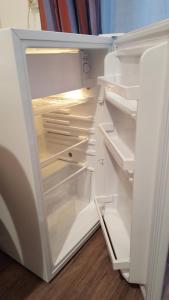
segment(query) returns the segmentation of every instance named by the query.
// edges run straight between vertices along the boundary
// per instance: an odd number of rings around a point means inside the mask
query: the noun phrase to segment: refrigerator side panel
[[[42,240],[40,230],[40,219],[37,200],[37,188],[34,182],[33,165],[30,148],[34,146],[32,141],[28,141],[28,136],[23,108],[23,102],[19,75],[18,74],[18,66],[16,63],[15,51],[14,50],[16,41],[11,30],[5,30],[0,32],[0,80],[1,102],[0,117],[1,121],[0,132],[0,180],[1,184],[0,197],[0,248],[26,267],[45,279],[47,272],[44,261],[44,254],[42,250]],[[24,92],[26,97],[26,89]]]

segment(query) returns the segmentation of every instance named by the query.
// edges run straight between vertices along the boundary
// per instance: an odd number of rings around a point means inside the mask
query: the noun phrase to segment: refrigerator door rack
[[[114,93],[115,93],[128,100],[137,100],[139,97],[139,85],[125,85],[120,82],[122,77],[119,75],[114,75],[114,76],[98,77],[98,83],[108,88]]]
[[[129,174],[134,173],[134,166],[135,160],[134,155],[130,149],[128,147],[120,138],[114,130],[113,125],[112,123],[103,123],[105,124],[100,124],[99,127],[103,135],[104,141],[112,156],[116,161],[119,166],[125,171],[128,171]]]
[[[113,205],[112,202],[108,203],[107,201],[106,203],[106,198],[103,200],[98,199],[100,198],[95,198],[95,201],[100,221],[100,222],[109,252],[113,267],[114,270],[128,270],[130,265],[130,238],[123,223],[117,210]]]
[[[129,115],[133,118],[135,119],[136,118],[137,108],[137,101],[135,100],[129,100],[129,101],[117,94],[110,91],[109,88],[105,88],[105,100],[116,107],[123,112]]]

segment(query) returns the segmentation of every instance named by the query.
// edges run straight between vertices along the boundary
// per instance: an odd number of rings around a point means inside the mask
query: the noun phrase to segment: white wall
[[[29,16],[29,23],[28,20],[28,10],[29,12],[28,4],[28,0],[0,0],[0,28],[9,27],[21,28],[26,29],[30,28],[31,29],[39,30],[41,29],[39,13],[38,9],[32,10],[31,8]]]

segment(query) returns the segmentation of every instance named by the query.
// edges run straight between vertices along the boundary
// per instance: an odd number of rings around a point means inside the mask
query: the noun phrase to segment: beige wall
[[[41,28],[40,22],[39,13],[38,9],[30,10],[29,19],[29,23],[28,20],[28,12],[29,10],[28,5],[28,1],[26,0],[0,0],[0,28],[9,27],[22,28],[26,29],[30,28],[31,29],[40,30]],[[28,26],[28,22],[29,24],[31,26]]]

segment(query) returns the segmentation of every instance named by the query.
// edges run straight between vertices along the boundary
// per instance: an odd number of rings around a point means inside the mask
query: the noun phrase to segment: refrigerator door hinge
[[[117,44],[115,43],[118,42],[118,38],[124,35],[124,33],[109,33],[107,34],[100,34],[99,36],[105,37],[109,37],[112,38],[112,51],[116,51],[118,48]]]

